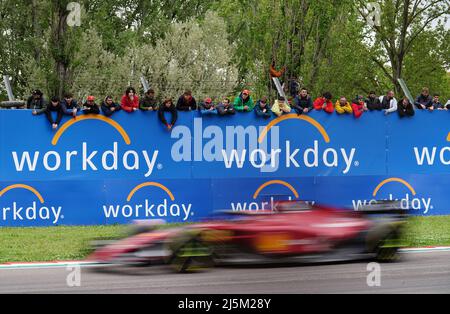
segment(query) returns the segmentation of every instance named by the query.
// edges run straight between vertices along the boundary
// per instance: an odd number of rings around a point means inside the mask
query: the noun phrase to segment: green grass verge
[[[404,240],[406,245],[410,247],[442,246],[450,246],[450,216],[435,216],[433,217],[410,217],[405,230]]]
[[[60,227],[38,228],[0,228],[0,263],[13,262],[27,262],[44,261],[67,260],[80,260],[85,258],[90,252],[89,242],[96,239],[111,239],[119,237],[124,234],[125,230],[123,226],[89,226],[87,227]],[[404,242],[406,246],[413,247],[436,246],[450,246],[450,216],[442,216],[440,217],[411,217],[407,224]]]
[[[108,239],[115,238],[124,233],[124,226],[87,226],[85,227],[59,227],[37,228],[0,228],[0,263],[11,262],[26,262],[45,261],[68,260],[79,260],[84,258],[90,253],[90,241],[97,239]]]

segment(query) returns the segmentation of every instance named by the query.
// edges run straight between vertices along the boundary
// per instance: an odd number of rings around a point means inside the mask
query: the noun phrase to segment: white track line
[[[441,252],[450,252],[450,247],[430,247],[428,248],[411,248],[403,249],[402,248],[401,253],[422,253]]]
[[[76,261],[68,261],[66,262],[58,262],[36,263],[16,263],[0,264],[0,270],[17,269],[34,269],[55,268],[63,268],[79,266],[82,267],[92,267],[101,266],[103,265],[94,262]]]
[[[58,262],[52,262],[30,263],[14,263],[0,264],[0,270],[19,269],[33,269],[56,268],[64,268],[77,266],[86,267],[98,267],[107,265],[105,264],[99,264],[94,262],[78,261],[62,261]],[[408,254],[415,253],[422,253],[445,252],[450,252],[450,247],[431,247],[427,248],[413,248],[401,249],[400,252]]]

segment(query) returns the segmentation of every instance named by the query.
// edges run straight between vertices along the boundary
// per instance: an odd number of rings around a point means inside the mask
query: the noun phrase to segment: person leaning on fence
[[[64,99],[61,101],[61,105],[63,110],[63,114],[71,116],[76,117],[77,113],[80,109],[80,107],[75,99],[73,98],[73,94],[69,93],[67,93],[64,95]]]
[[[334,112],[334,108],[333,104],[331,100],[332,98],[332,94],[329,92],[325,92],[322,97],[317,98],[314,102],[313,105],[314,109],[317,110],[323,110],[328,113],[331,114]]]
[[[186,90],[184,94],[179,97],[176,107],[178,111],[188,111],[197,110],[197,104],[196,99],[192,96],[192,92],[190,90]]]
[[[230,100],[231,99],[225,98],[222,102],[217,105],[217,111],[220,117],[221,116],[234,115],[236,112],[233,105]]]
[[[105,116],[110,117],[115,113],[121,110],[121,108],[120,104],[114,102],[112,96],[107,96],[104,100],[101,105],[101,109],[103,113]]]
[[[235,98],[234,103],[234,107],[236,111],[245,112],[249,112],[253,110],[255,105],[249,90],[243,90],[241,94],[239,96]]]
[[[367,109],[371,111],[380,111],[387,108],[383,108],[381,103],[379,97],[377,97],[375,92],[374,91],[370,91],[368,97],[365,101],[366,103]]]
[[[42,92],[39,90],[35,90],[31,93],[33,94],[28,98],[26,107],[27,109],[40,110],[46,108],[47,104],[44,97]]]
[[[143,98],[141,99],[139,107],[141,111],[157,111],[159,107],[159,103],[156,97],[155,96],[155,92],[153,89],[149,89],[145,94]]]
[[[267,97],[263,96],[260,100],[258,100],[254,108],[254,110],[257,116],[266,119],[270,118],[272,115],[272,111],[269,106]]]
[[[95,102],[95,97],[93,96],[88,96],[86,101],[83,105],[82,109],[84,114],[99,114],[100,112],[98,105]]]
[[[158,116],[161,122],[166,126],[167,130],[171,130],[175,124],[178,118],[178,112],[176,107],[173,103],[172,99],[171,98],[167,98],[159,108],[158,112]],[[171,114],[171,121],[169,124],[165,116],[166,112]]]
[[[131,113],[138,110],[139,106],[139,98],[136,94],[136,90],[132,87],[130,87],[125,91],[125,95],[122,96],[121,102],[121,106],[123,110],[129,113]]]
[[[207,98],[200,104],[199,109],[201,114],[204,115],[217,115],[217,113],[218,113],[214,104],[211,98]]]
[[[438,94],[434,94],[433,97],[432,103],[434,110],[444,110],[445,107],[444,106],[440,101],[440,95]]]
[[[395,100],[395,95],[394,91],[391,90],[390,92],[389,90],[385,96],[380,96],[379,100],[384,111],[384,114],[387,115],[391,113],[396,112],[398,108],[398,103],[396,99]]]
[[[308,94],[308,92],[306,88],[302,88],[299,92],[297,96],[295,98],[292,104],[292,107],[295,112],[299,115],[306,114],[313,110],[313,104],[312,99]]]
[[[340,115],[345,114],[352,114],[353,112],[352,108],[350,104],[347,100],[346,97],[340,97],[338,101],[336,102],[335,107],[336,112]]]
[[[284,114],[290,113],[291,112],[291,108],[288,103],[283,96],[279,96],[278,99],[276,99],[271,109],[274,114],[278,117],[279,117]]]
[[[61,122],[63,115],[63,111],[58,97],[52,97],[50,103],[46,105],[46,107],[40,110],[33,110],[32,114],[34,115],[38,115],[45,114],[48,120],[52,126],[52,129],[56,130],[59,126]],[[57,115],[55,120],[52,114],[55,111]]]
[[[353,114],[355,118],[360,118],[364,112],[368,110],[366,104],[362,95],[358,95],[352,102],[352,108]]]
[[[398,113],[401,118],[406,117],[411,117],[415,115],[415,111],[413,106],[407,97],[404,97],[398,106]]]
[[[429,90],[426,86],[422,90],[421,94],[418,96],[417,97],[414,104],[415,105],[417,109],[424,110],[428,109],[429,110],[433,111],[434,109],[432,102],[432,99],[430,95]]]

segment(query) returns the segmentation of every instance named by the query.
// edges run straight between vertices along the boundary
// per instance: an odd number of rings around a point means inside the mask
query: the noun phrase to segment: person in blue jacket
[[[313,109],[313,103],[312,98],[308,95],[308,91],[306,88],[302,88],[299,92],[297,96],[295,98],[292,105],[293,110],[299,115],[306,114],[312,111]]]
[[[108,117],[110,117],[115,113],[121,110],[121,105],[117,103],[114,102],[112,96],[107,96],[101,105],[101,109],[104,115]]]
[[[69,93],[66,93],[63,100],[61,102],[61,106],[64,114],[67,115],[71,116],[76,117],[78,111],[79,112],[80,111],[80,107],[77,101],[73,98],[73,94]]]
[[[207,98],[200,104],[199,109],[202,115],[217,115],[218,113],[216,108],[214,104],[213,103],[211,98]]]
[[[268,104],[267,96],[266,98],[265,96],[258,100],[255,106],[254,110],[257,116],[266,119],[270,118],[272,116],[272,112]]]

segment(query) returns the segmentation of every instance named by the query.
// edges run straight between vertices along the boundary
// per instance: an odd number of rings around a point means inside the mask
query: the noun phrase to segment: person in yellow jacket
[[[350,104],[347,100],[346,97],[342,97],[336,102],[335,107],[335,109],[338,114],[352,114],[353,112],[352,108]]]
[[[289,105],[287,101],[285,101],[285,98],[281,96],[279,96],[277,100],[276,99],[271,109],[274,114],[278,117],[286,113],[290,113],[291,112],[291,108]]]

